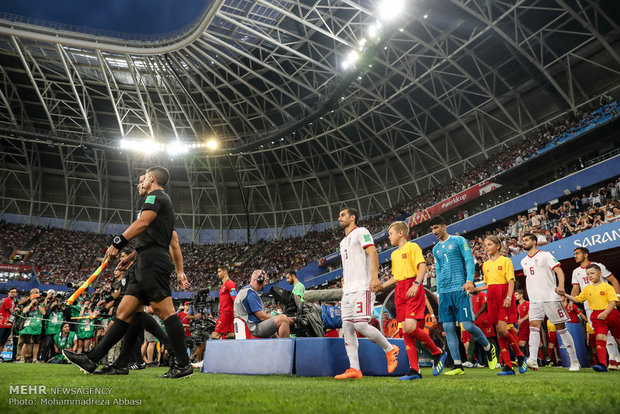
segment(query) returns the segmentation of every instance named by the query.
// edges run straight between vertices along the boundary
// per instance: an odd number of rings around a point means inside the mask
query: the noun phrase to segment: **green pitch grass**
[[[453,377],[440,376],[433,379],[430,369],[423,369],[424,379],[404,382],[389,377],[366,377],[361,380],[337,381],[330,378],[305,378],[290,376],[238,376],[195,373],[190,379],[172,380],[154,378],[166,370],[158,368],[130,372],[129,376],[87,376],[71,365],[0,364],[0,413],[58,412],[62,414],[104,412],[195,413],[316,413],[473,413],[535,412],[540,413],[612,413],[620,407],[620,372],[596,373],[588,368],[574,374],[563,368],[542,368],[538,371],[512,377],[496,377],[496,372],[481,368],[467,370],[465,376]],[[89,398],[109,401],[110,406],[41,406],[40,398],[63,400]],[[49,395],[52,387],[95,387],[109,389],[110,395]],[[45,385],[47,395],[28,395],[10,394],[12,385]],[[10,398],[35,400],[35,406],[8,405]],[[113,405],[116,399],[125,404],[132,400],[141,400],[141,406]]]

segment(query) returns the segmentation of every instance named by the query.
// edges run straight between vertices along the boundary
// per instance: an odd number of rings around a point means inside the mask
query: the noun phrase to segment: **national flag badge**
[[[402,255],[402,259],[407,259],[407,254],[405,253],[403,254]]]
[[[450,250],[453,248],[452,244],[449,244],[448,247]]]
[[[498,270],[502,271],[500,270],[502,270],[502,266],[500,266],[502,265],[498,266]]]
[[[603,290],[602,292],[601,290],[600,295],[605,296],[605,292]]]

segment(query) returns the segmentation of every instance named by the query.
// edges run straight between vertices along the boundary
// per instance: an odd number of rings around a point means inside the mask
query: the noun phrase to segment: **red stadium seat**
[[[244,320],[240,318],[235,318],[234,321],[235,335],[235,339],[262,339],[262,338],[254,336],[251,334]]]

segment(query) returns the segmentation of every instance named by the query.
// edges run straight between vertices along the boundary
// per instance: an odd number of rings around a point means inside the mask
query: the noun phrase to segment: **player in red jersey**
[[[472,310],[474,314],[474,323],[484,334],[493,347],[494,345],[497,351],[497,348],[494,343],[495,332],[493,326],[488,323],[487,312],[487,296],[485,292],[479,292],[471,295],[472,306]],[[462,340],[465,344],[465,339],[469,339],[469,345],[467,349],[468,361],[463,364],[464,367],[470,368],[474,367],[474,358],[479,344],[474,340],[466,335],[464,331],[462,331]],[[479,359],[478,363],[485,364],[485,358]]]
[[[219,305],[219,316],[217,320],[215,329],[212,335],[212,339],[219,339],[223,337],[233,339],[235,338],[234,329],[234,317],[233,306],[235,298],[237,294],[237,289],[236,285],[229,277],[228,272],[228,268],[224,266],[220,266],[218,269],[218,277],[222,282],[222,286],[219,292],[219,296],[220,300]]]
[[[529,302],[525,298],[524,292],[521,288],[515,291],[515,297],[518,303],[517,307],[518,317],[518,337],[519,341],[518,343],[519,347],[524,354],[527,355],[527,345],[529,338]]]
[[[570,323],[576,324],[580,324],[580,319],[587,323],[589,322],[586,316],[581,311],[578,306],[571,302],[565,297],[562,298],[562,303],[568,314],[570,318]]]

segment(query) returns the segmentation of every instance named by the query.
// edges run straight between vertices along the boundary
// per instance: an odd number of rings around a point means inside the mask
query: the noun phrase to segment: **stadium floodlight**
[[[215,139],[211,139],[206,143],[206,147],[212,150],[216,150],[218,146],[218,144],[216,140]]]
[[[353,50],[347,55],[347,57],[345,60],[342,65],[345,70],[351,67],[356,63],[359,58],[359,55],[357,51]]]
[[[367,30],[367,33],[370,39],[374,38],[379,32],[382,27],[381,23],[378,21],[369,26]]]
[[[378,12],[380,20],[385,22],[390,21],[400,16],[404,10],[405,6],[405,0],[384,0],[379,6]]]
[[[175,155],[184,154],[188,152],[189,152],[189,145],[185,144],[178,140],[176,140],[167,144],[166,149],[169,155]]]

